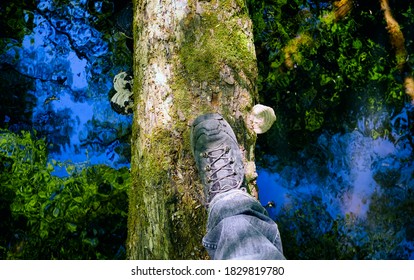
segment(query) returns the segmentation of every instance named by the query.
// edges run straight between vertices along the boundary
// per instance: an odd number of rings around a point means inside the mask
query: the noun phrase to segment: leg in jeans
[[[273,220],[269,218],[266,211],[256,199],[244,192],[239,190],[230,190],[232,191],[217,195],[210,204],[207,233],[203,239],[203,243],[209,254],[212,259],[257,259],[261,260],[270,259],[284,259],[281,241],[277,225]]]
[[[203,238],[203,243],[212,259],[284,259],[280,237],[277,226],[268,216],[266,211],[257,200],[248,194],[243,186],[244,170],[241,154],[235,135],[227,122],[219,114],[209,114],[198,117],[193,123],[191,133],[192,149],[207,199],[208,211],[207,235]]]

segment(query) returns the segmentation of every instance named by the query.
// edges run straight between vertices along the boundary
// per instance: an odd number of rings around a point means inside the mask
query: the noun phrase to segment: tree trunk
[[[127,254],[129,259],[206,259],[207,255],[201,244],[202,237],[205,233],[207,214],[203,204],[204,199],[203,188],[199,180],[190,146],[190,125],[198,115],[209,112],[220,112],[233,127],[243,150],[249,185],[252,191],[255,183],[254,150],[256,135],[246,125],[245,121],[256,97],[257,66],[253,42],[252,27],[244,0],[212,0],[208,1],[186,0],[134,0],[134,112],[131,171],[133,180],[129,200],[129,212]]]

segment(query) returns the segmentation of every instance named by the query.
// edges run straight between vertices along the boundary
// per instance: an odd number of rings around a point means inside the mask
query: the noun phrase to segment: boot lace
[[[210,200],[218,193],[226,192],[232,189],[239,188],[242,182],[240,179],[240,183],[235,175],[238,175],[234,167],[234,158],[229,155],[230,147],[226,146],[212,149],[201,154],[203,157],[208,159],[209,163],[206,165],[205,170],[207,173],[207,183],[211,184],[208,193],[210,196]]]

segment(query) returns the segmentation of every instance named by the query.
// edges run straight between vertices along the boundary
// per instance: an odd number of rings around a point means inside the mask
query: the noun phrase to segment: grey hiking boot
[[[202,183],[204,186],[204,190],[207,200],[207,205],[210,203],[216,194],[226,192],[233,189],[241,189],[247,191],[242,186],[244,175],[244,169],[241,152],[235,135],[229,124],[225,121],[221,115],[217,114],[207,114],[198,117],[192,124],[191,133],[191,143],[193,153]]]

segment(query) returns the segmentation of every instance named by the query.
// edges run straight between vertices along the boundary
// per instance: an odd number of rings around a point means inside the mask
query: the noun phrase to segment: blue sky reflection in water
[[[321,197],[323,202],[327,205],[329,213],[333,219],[339,215],[343,216],[351,212],[361,218],[365,218],[370,204],[370,199],[374,192],[381,192],[381,187],[374,178],[381,181],[380,174],[387,170],[395,170],[399,172],[398,179],[392,182],[403,189],[414,184],[412,176],[414,169],[412,162],[413,151],[407,138],[400,136],[397,126],[391,132],[395,139],[402,138],[398,143],[393,143],[388,139],[379,137],[373,140],[372,133],[382,123],[374,123],[372,119],[363,119],[358,122],[358,126],[353,132],[331,135],[323,132],[319,137],[317,143],[317,152],[326,155],[328,159],[323,166],[316,164],[304,151],[303,156],[303,164],[298,166],[284,166],[281,172],[272,172],[263,168],[259,169],[258,185],[259,185],[261,199],[265,202],[273,200],[276,208],[270,211],[275,215],[290,205],[295,196],[311,194]],[[392,120],[394,124],[397,120],[407,122],[406,110],[413,110],[407,107]],[[274,198],[274,193],[281,194]],[[321,169],[326,171],[321,175]],[[275,157],[272,161],[278,161]]]
[[[320,135],[316,143],[309,149],[305,148],[299,155],[302,164],[278,166],[278,171],[273,171],[268,168],[258,168],[258,178],[259,194],[263,204],[273,200],[275,206],[268,210],[270,215],[277,221],[279,216],[310,200],[319,199],[329,216],[327,220],[345,219],[351,215],[357,220],[366,221],[373,197],[384,195],[392,188],[396,190],[391,195],[402,198],[410,194],[410,189],[414,188],[414,178],[413,149],[411,143],[413,136],[406,128],[409,121],[409,112],[414,110],[410,103],[405,108],[391,120],[391,126],[390,137],[373,137],[375,131],[379,130],[389,115],[385,113],[360,119],[354,131],[342,134],[338,133],[333,135],[325,132]],[[410,252],[409,258],[414,260],[414,243],[404,238],[400,245]],[[353,232],[366,242],[370,242],[365,231]],[[277,165],[278,157],[270,157],[270,161]],[[315,157],[322,157],[322,161],[315,160]],[[325,230],[332,229],[328,226]],[[394,143],[389,139],[395,139]]]
[[[88,24],[89,15],[86,11],[86,1],[73,1],[73,6],[67,6],[59,13],[51,13],[57,8],[53,6],[53,1],[41,1],[38,5],[39,12],[34,11],[34,28],[32,33],[25,36],[21,45],[17,43],[10,43],[7,52],[2,56],[1,60],[14,66],[17,71],[26,76],[36,79],[34,89],[30,92],[38,99],[33,112],[32,122],[35,129],[47,137],[48,141],[53,144],[50,154],[50,158],[63,162],[68,161],[80,166],[92,164],[107,164],[116,168],[129,165],[129,161],[114,150],[122,146],[124,150],[127,143],[121,143],[119,137],[127,134],[131,125],[132,117],[117,114],[112,109],[109,102],[108,94],[112,86],[112,79],[117,73],[128,69],[128,65],[113,65],[110,69],[106,69],[108,58],[111,54],[102,34]],[[66,175],[66,171],[57,169],[55,174]]]

